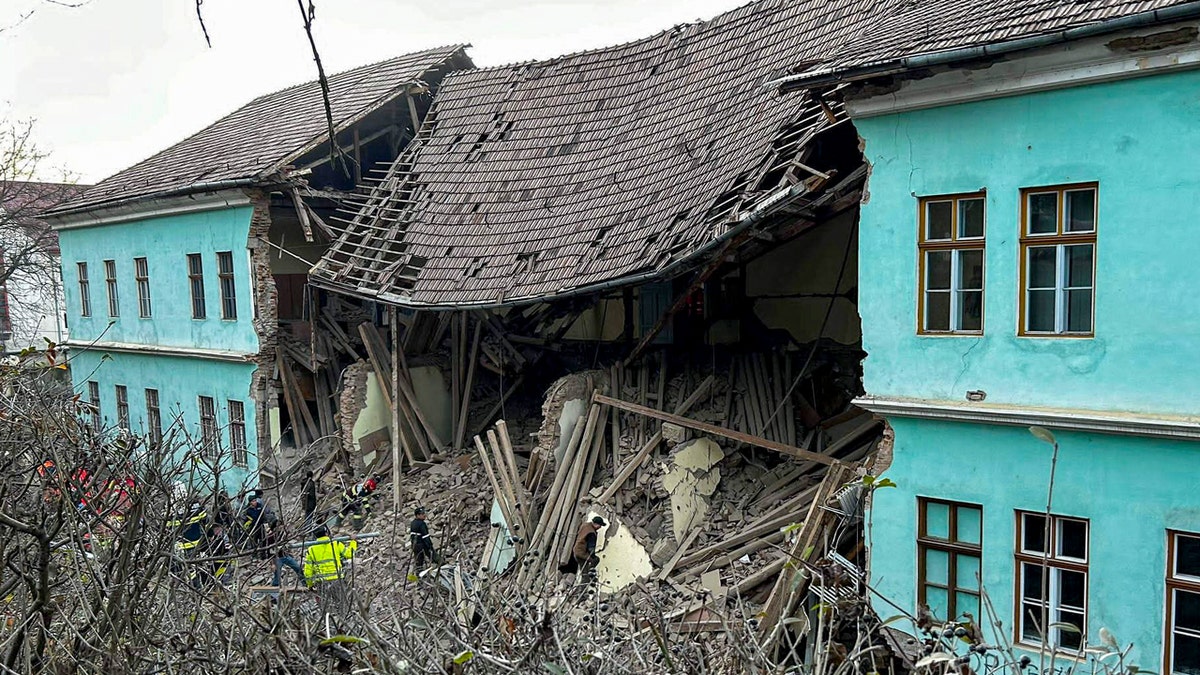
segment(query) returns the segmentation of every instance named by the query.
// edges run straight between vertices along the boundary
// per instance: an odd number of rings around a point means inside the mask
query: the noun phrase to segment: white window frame
[[[1057,612],[1064,611],[1082,615],[1083,628],[1079,637],[1080,645],[1087,645],[1088,605],[1090,590],[1090,520],[1076,517],[1051,514],[1047,526],[1051,528],[1051,554],[1045,559],[1042,551],[1025,549],[1025,516],[1045,519],[1046,513],[1017,511],[1018,527],[1016,540],[1015,639],[1017,643],[1040,649],[1040,644],[1031,643],[1025,636],[1026,621],[1024,605],[1047,606],[1048,624],[1058,623]],[[1064,521],[1083,523],[1086,529],[1085,540],[1085,558],[1078,558],[1060,553],[1062,546],[1059,524]],[[1062,604],[1060,595],[1061,579],[1064,572],[1083,574],[1084,600],[1082,607]],[[1029,599],[1024,596],[1025,565],[1040,567],[1044,565],[1046,569],[1042,572],[1047,575],[1046,596],[1040,599]],[[1078,652],[1077,648],[1062,646],[1063,635],[1068,632],[1060,628],[1055,628],[1046,642],[1050,648],[1072,654]]]
[[[1087,183],[1022,190],[1021,255],[1020,323],[1018,335],[1033,337],[1091,337],[1095,334],[1097,249],[1099,212],[1099,191],[1097,183]],[[1069,193],[1089,192],[1093,194],[1093,228],[1088,231],[1067,231]],[[1031,204],[1034,196],[1055,194],[1057,202],[1057,223],[1055,232],[1031,233],[1032,211]],[[1091,246],[1091,286],[1070,286],[1067,265],[1067,248],[1075,246]],[[1031,287],[1032,253],[1034,248],[1055,248],[1055,286]],[[1054,291],[1054,329],[1050,331],[1030,329],[1032,303],[1030,298],[1033,291]],[[1068,312],[1070,291],[1086,290],[1091,292],[1089,331],[1069,331]]]
[[[918,294],[918,334],[932,336],[963,335],[974,336],[983,335],[985,325],[987,209],[986,191],[971,193],[927,196],[919,199],[918,240],[920,276]],[[951,203],[951,235],[949,239],[929,239],[929,211],[932,204]],[[979,201],[983,208],[983,233],[978,236],[966,236],[961,233],[962,201]],[[929,261],[931,254],[950,252],[950,285],[948,289],[929,289],[931,268]],[[961,257],[967,251],[974,252],[978,251],[981,258],[982,272],[979,288],[963,288],[961,284]],[[931,294],[949,294],[949,326],[947,330],[929,328],[929,298]],[[969,293],[980,293],[980,327],[976,329],[966,329],[962,328],[961,303],[963,295]]]

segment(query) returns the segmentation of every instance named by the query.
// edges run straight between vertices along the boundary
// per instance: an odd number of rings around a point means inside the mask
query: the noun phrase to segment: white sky
[[[258,95],[316,77],[296,0],[204,0],[203,11],[213,48],[206,47],[191,0],[92,0],[81,8],[65,8],[37,0],[0,0],[0,55],[0,117],[36,120],[35,135],[39,146],[52,152],[53,163],[76,173],[82,182],[95,182],[177,142]],[[468,52],[479,66],[537,59],[629,41],[746,4],[740,0],[317,0],[315,31],[326,72],[331,73],[424,48],[460,42],[474,45]],[[28,11],[36,10],[26,21],[16,23]]]

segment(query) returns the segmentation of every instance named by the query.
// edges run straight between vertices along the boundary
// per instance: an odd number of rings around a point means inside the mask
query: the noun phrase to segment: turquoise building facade
[[[100,426],[113,434],[124,428],[143,437],[168,436],[180,442],[180,453],[187,447],[215,448],[202,450],[200,461],[189,463],[186,478],[207,483],[218,468],[222,485],[232,493],[253,485],[258,468],[260,410],[252,391],[258,345],[249,246],[253,209],[247,198],[231,197],[161,216],[117,218],[105,222],[63,227],[59,232],[68,321],[72,329],[71,370],[75,390],[87,401],[98,392]]]
[[[1052,41],[971,62],[967,48],[917,72],[898,65],[892,76],[845,89],[845,100],[863,144],[870,175],[860,221],[859,307],[863,326],[865,396],[857,403],[888,419],[894,432],[893,460],[884,473],[898,485],[874,493],[869,534],[871,584],[885,598],[876,607],[884,618],[925,605],[937,620],[982,624],[987,641],[1031,655],[1030,673],[1053,651],[1056,673],[1088,668],[1083,650],[1113,637],[1142,671],[1200,673],[1200,495],[1194,486],[1200,463],[1200,367],[1194,355],[1200,344],[1200,229],[1200,74],[1195,22]]]

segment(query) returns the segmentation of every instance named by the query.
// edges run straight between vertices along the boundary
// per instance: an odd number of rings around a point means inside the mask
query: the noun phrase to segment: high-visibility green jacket
[[[347,543],[333,541],[327,536],[316,539],[317,543],[309,547],[306,552],[304,562],[304,570],[306,581],[310,586],[316,582],[320,582],[338,580],[343,578],[346,565],[350,562],[357,547],[357,542],[353,540]]]

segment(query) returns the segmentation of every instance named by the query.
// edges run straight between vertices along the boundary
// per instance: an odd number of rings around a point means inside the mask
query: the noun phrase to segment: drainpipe
[[[819,85],[859,80],[873,77],[899,74],[908,71],[963,61],[969,61],[1048,46],[1119,31],[1173,22],[1200,16],[1200,1],[1192,1],[1169,7],[1130,15],[1116,19],[1004,42],[973,46],[900,58],[896,60],[839,71],[834,66],[785,77],[766,83],[764,88],[778,88],[782,94]]]

